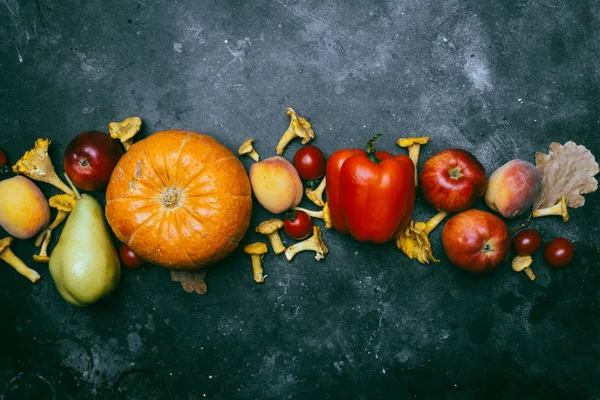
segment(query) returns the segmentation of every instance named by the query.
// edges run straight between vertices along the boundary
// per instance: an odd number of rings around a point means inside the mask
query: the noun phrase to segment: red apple
[[[426,161],[421,170],[420,177],[420,186],[425,200],[439,210],[452,213],[464,211],[472,207],[483,195],[487,186],[487,177],[483,165],[468,151],[461,149],[446,149],[434,155]]]
[[[76,186],[81,189],[88,191],[92,191],[104,189],[107,185],[111,175],[117,163],[123,154],[122,146],[107,134],[95,131],[91,131],[80,133],[70,142],[65,151],[63,162],[63,166],[65,171]]]
[[[511,245],[511,240],[508,228],[504,221],[491,213],[475,209],[471,209],[455,215],[447,221],[442,231],[442,242],[446,254],[452,263],[465,270],[475,273],[481,273],[495,268],[505,261],[509,253]]]

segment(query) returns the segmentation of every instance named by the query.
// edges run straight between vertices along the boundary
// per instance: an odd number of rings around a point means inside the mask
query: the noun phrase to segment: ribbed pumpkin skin
[[[189,270],[202,267],[223,259],[235,249],[249,227],[252,208],[251,189],[247,174],[242,164],[231,151],[210,136],[187,131],[176,131],[172,130],[156,133],[134,144],[119,161],[111,177],[106,194],[106,218],[116,236],[142,258],[150,262],[170,269]]]

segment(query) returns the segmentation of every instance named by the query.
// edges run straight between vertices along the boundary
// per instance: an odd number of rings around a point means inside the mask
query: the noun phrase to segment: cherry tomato
[[[286,214],[286,218],[284,220],[284,230],[287,235],[292,238],[298,240],[304,239],[310,235],[312,231],[312,220],[310,216],[303,211],[298,211],[292,210]]]
[[[325,173],[326,160],[324,155],[321,150],[314,146],[307,145],[309,146],[304,146],[298,150],[293,159],[293,164],[301,178],[304,180],[313,180],[321,178]]]
[[[542,243],[542,239],[538,232],[532,229],[527,229],[520,232],[513,238],[512,245],[515,251],[520,255],[530,255],[534,253],[538,250]]]
[[[123,243],[120,248],[120,257],[124,265],[129,268],[133,269],[137,269],[144,265],[144,260],[142,259],[130,249],[127,245]]]
[[[546,260],[551,266],[556,267],[563,267],[567,265],[573,258],[575,249],[568,239],[562,238],[555,238],[547,244],[544,250],[544,256]]]
[[[6,165],[7,161],[7,159],[5,154],[1,149],[0,151],[0,168],[4,167]]]

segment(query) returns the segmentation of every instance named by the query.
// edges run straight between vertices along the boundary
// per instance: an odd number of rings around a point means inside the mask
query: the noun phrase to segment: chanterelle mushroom
[[[324,207],[325,203],[323,199],[323,192],[325,191],[326,185],[326,178],[323,178],[319,185],[313,190],[307,188],[305,191],[306,196],[316,205],[320,207]]]
[[[553,205],[553,206],[541,209],[537,209],[533,211],[532,216],[535,218],[553,215],[562,216],[563,222],[568,222],[569,220],[568,208],[565,196],[562,196],[557,204]]]
[[[110,136],[114,139],[119,139],[122,143],[126,151],[130,148],[133,143],[133,137],[141,130],[142,121],[139,117],[133,116],[126,119],[120,122],[113,122],[109,123],[109,130]]]
[[[415,258],[422,264],[428,263],[431,261],[436,262],[440,262],[440,260],[435,258],[432,253],[431,246],[428,236],[431,231],[449,214],[445,212],[439,212],[427,222],[416,222],[411,219],[404,230],[396,239],[396,245],[401,250],[411,259]]]
[[[262,264],[262,260],[265,253],[267,253],[268,249],[266,244],[262,242],[254,242],[256,243],[249,244],[244,247],[244,252],[251,256],[252,268],[253,269],[254,281],[258,283],[264,283],[264,278]]]
[[[295,244],[287,248],[285,252],[286,259],[289,261],[298,253],[302,251],[315,251],[315,259],[318,261],[324,258],[327,253],[328,253],[328,249],[322,239],[322,232],[318,226],[313,226],[313,235],[309,238],[301,242]]]
[[[242,143],[238,149],[238,154],[241,155],[248,155],[250,158],[256,162],[260,161],[260,157],[259,155],[256,151],[253,146],[254,139],[250,138],[252,139],[248,139]]]
[[[418,176],[417,169],[418,161],[420,153],[420,146],[426,144],[431,138],[427,136],[425,137],[416,137],[402,138],[397,140],[398,145],[403,148],[408,148],[408,154],[409,158],[413,161],[414,166],[414,170],[415,186],[418,186]]]
[[[520,272],[524,271],[531,281],[536,280],[536,276],[530,267],[534,259],[529,255],[517,255],[513,260],[511,265],[514,272]]]
[[[64,194],[58,194],[49,199],[49,206],[58,210],[58,212],[54,221],[45,229],[39,233],[36,239],[35,244],[36,247],[41,247],[39,255],[34,255],[33,257],[35,261],[45,263],[49,262],[49,257],[47,253],[47,248],[50,242],[52,231],[60,225],[67,217],[74,207],[77,200],[75,196]]]
[[[323,209],[320,211],[315,211],[300,207],[293,207],[293,210],[302,211],[309,215],[310,217],[315,218],[324,219],[325,228],[330,229],[332,228],[332,224],[330,214],[329,207],[327,203],[325,203]]]
[[[279,141],[276,147],[276,152],[278,155],[282,155],[287,145],[296,137],[300,137],[302,140],[302,144],[306,144],[316,137],[310,123],[304,118],[300,116],[291,108],[286,108],[286,113],[292,117],[288,128]]]
[[[283,227],[283,220],[273,218],[263,222],[256,227],[256,232],[267,235],[272,247],[275,254],[282,254],[286,249],[277,230]]]
[[[35,270],[31,269],[20,259],[11,251],[10,246],[14,239],[10,236],[0,240],[0,259],[4,260],[7,263],[22,275],[29,279],[33,283],[37,282],[40,278],[40,276]]]
[[[40,139],[36,140],[34,148],[26,152],[17,163],[12,167],[13,173],[21,173],[27,176],[31,179],[51,184],[67,194],[73,194],[73,192],[57,175],[48,153],[48,148],[51,142],[49,139]]]

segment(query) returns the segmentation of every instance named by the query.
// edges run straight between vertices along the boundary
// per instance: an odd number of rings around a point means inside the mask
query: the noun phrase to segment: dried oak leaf
[[[554,205],[559,200],[561,196],[565,196],[568,207],[577,208],[584,205],[585,200],[582,194],[594,192],[598,187],[598,182],[594,177],[600,170],[593,154],[585,147],[570,141],[562,145],[556,142],[550,143],[549,154],[540,152],[536,153],[536,165],[542,177],[541,189],[533,205],[533,209],[543,208]]]
[[[199,294],[207,294],[207,286],[204,280],[206,275],[206,271],[202,270],[196,271],[171,271],[171,280],[180,282],[181,285],[186,292],[189,293],[195,292]]]

